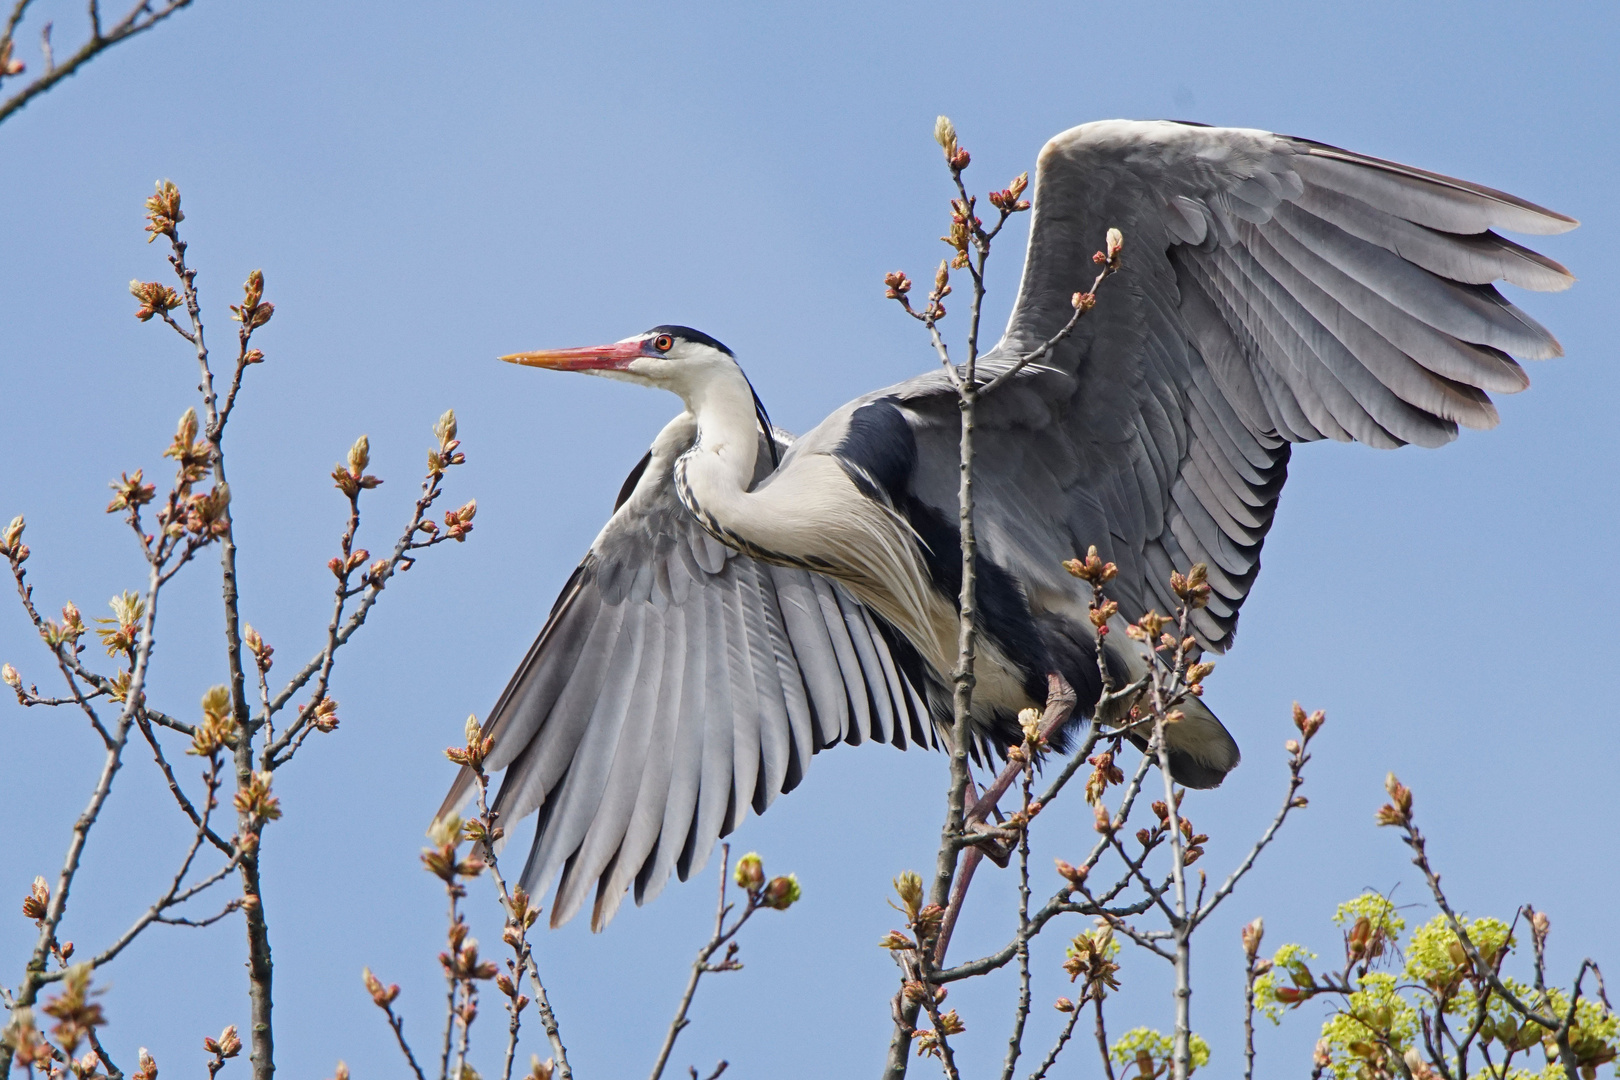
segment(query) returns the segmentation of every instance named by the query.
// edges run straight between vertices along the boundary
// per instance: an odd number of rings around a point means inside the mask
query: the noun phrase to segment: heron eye
[[[654,348],[659,352],[666,353],[673,347],[674,342],[672,336],[665,334],[661,334],[654,339],[652,343]]]

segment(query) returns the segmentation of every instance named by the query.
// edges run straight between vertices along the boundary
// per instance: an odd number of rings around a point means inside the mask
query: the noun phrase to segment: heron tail
[[[1196,698],[1189,698],[1176,708],[1183,715],[1166,726],[1166,738],[1172,780],[1188,788],[1207,789],[1219,786],[1229,772],[1239,764],[1241,757],[1237,743],[1211,710]],[[1140,749],[1147,750],[1148,736],[1129,733],[1130,741]]]

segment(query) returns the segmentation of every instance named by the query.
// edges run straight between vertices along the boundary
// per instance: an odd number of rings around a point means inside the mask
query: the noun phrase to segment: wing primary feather
[[[675,742],[671,752],[671,774],[657,841],[636,874],[635,895],[638,906],[657,896],[664,886],[700,823],[703,784],[715,777],[705,769],[710,766],[710,754],[706,746],[709,735],[709,718],[719,707],[708,693],[711,652],[714,646],[708,623],[709,607],[699,591],[682,610],[687,646],[684,658]],[[724,753],[729,757],[729,729]]]
[[[1295,159],[1297,169],[1308,183],[1317,183],[1430,228],[1457,233],[1479,233],[1495,227],[1522,233],[1545,235],[1565,232],[1579,224],[1576,220],[1497,190],[1426,171],[1297,139],[1306,149],[1306,155]]]
[[[1574,283],[1574,276],[1562,265],[1490,231],[1468,234],[1437,231],[1414,223],[1327,188],[1312,185],[1298,201],[1298,207],[1360,239],[1383,248],[1438,275],[1459,282],[1484,285],[1499,279],[1535,291],[1561,291]]]
[[[641,639],[634,668],[620,676],[632,686],[618,721],[618,733],[604,782],[587,831],[570,860],[568,871],[559,884],[551,916],[554,926],[573,918],[593,889],[599,887],[621,847],[639,796],[652,743],[650,736],[659,701],[664,666],[665,622],[662,613],[653,609],[649,601],[641,601]]]
[[[756,784],[747,801],[761,814],[783,789],[796,761],[793,710],[797,707],[803,727],[809,724],[801,683],[796,696],[783,679],[780,656],[791,653],[774,604],[763,594],[769,578],[763,565],[750,559],[737,566],[739,611],[749,652],[759,706],[755,714],[759,732],[759,758]]]
[[[754,797],[762,768],[762,747],[767,737],[776,743],[776,724],[770,724],[769,735],[765,723],[768,695],[757,681],[755,644],[751,639],[742,593],[745,586],[743,565],[728,568],[732,579],[722,594],[726,624],[726,659],[732,694],[730,717],[733,728],[733,785],[726,817],[718,835],[725,836],[740,826]],[[785,715],[780,724],[785,727]]]
[[[567,682],[548,713],[534,719],[536,734],[527,745],[521,765],[515,760],[506,769],[494,808],[509,821],[519,820],[548,800],[561,782],[585,734],[593,706],[607,674],[624,615],[623,608],[605,606],[597,602],[588,628],[571,630],[583,639],[578,652],[579,662],[567,676]],[[588,605],[579,601],[582,613]]]
[[[619,631],[608,648],[603,650],[602,678],[594,681],[599,691],[577,711],[587,718],[578,748],[559,760],[559,772],[567,772],[548,794],[548,804],[554,808],[546,829],[537,831],[529,862],[522,875],[524,886],[534,895],[542,894],[565,859],[572,855],[585,835],[600,800],[629,702],[645,630],[645,612],[615,608],[620,617]],[[568,698],[576,684],[571,682],[559,703]]]
[[[1279,253],[1300,268],[1341,305],[1399,349],[1436,374],[1495,392],[1514,393],[1529,385],[1521,366],[1495,348],[1466,342],[1409,313],[1322,258],[1293,232],[1294,216],[1280,214],[1276,229],[1269,231],[1266,238]]]
[[[1561,355],[1561,348],[1548,330],[1506,301],[1491,286],[1465,285],[1447,280],[1384,249],[1353,236],[1308,213],[1290,207],[1279,210],[1277,219],[1314,253],[1399,308],[1436,329],[1468,341],[1490,346],[1533,359],[1545,359]]]
[[[1336,345],[1359,363],[1391,394],[1423,413],[1475,427],[1494,426],[1495,409],[1481,406],[1478,396],[1462,394],[1398,348],[1310,278],[1308,270],[1290,261],[1263,233],[1252,246],[1256,261],[1275,277],[1291,279],[1290,293],[1302,310],[1301,325],[1308,316]],[[1402,412],[1389,413],[1387,401],[1378,401],[1387,395],[1374,393],[1358,398],[1375,418],[1409,441],[1425,445],[1442,445],[1452,434],[1424,421],[1414,424],[1409,432],[1400,425]]]
[[[694,825],[675,865],[680,880],[686,880],[694,869],[703,865],[726,824],[732,799],[734,762],[743,760],[735,751],[734,708],[730,632],[726,600],[717,588],[704,589],[705,618],[709,644],[705,652],[705,682],[711,699],[701,720],[705,726],[702,778]],[[757,761],[757,746],[752,759]]]
[[[598,930],[608,924],[657,843],[670,793],[670,787],[682,749],[679,742],[682,703],[685,695],[684,676],[688,659],[684,610],[672,605],[664,618],[663,668],[659,678],[659,693],[648,718],[645,763],[622,844],[600,882],[592,914],[592,928]]]

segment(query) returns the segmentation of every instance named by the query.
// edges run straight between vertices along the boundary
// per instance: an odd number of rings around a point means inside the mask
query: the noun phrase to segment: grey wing
[[[1574,280],[1561,265],[1498,235],[1493,229],[1546,234],[1574,228],[1573,220],[1498,191],[1312,142],[1256,131],[1160,122],[1109,121],[1081,126],[1053,138],[1040,154],[1028,254],[1020,292],[1004,338],[983,362],[987,371],[1001,371],[1057,333],[1071,315],[1070,296],[1090,286],[1108,227],[1125,233],[1124,269],[1101,288],[1097,305],[1046,361],[985,401],[980,415],[983,504],[992,556],[1017,565],[1033,596],[1072,588],[1055,564],[1092,544],[1122,568],[1115,588],[1127,616],[1175,606],[1166,581],[1171,570],[1206,562],[1215,596],[1195,620],[1206,645],[1228,646],[1286,475],[1290,444],[1328,437],[1385,447],[1445,444],[1464,426],[1487,429],[1498,421],[1488,392],[1514,393],[1529,384],[1516,356],[1547,359],[1562,352],[1551,334],[1492,287],[1500,279],[1533,290],[1563,290]],[[897,388],[948,460],[954,461],[954,407],[937,376]],[[955,477],[940,475],[919,495],[954,506]]]
[[[874,616],[835,582],[802,570],[769,565],[739,554],[707,535],[676,498],[672,480],[673,462],[691,443],[660,441],[631,475],[614,514],[560,595],[545,626],[483,726],[495,743],[486,768],[506,771],[494,805],[507,829],[537,810],[540,822],[520,883],[536,896],[561,874],[550,920],[556,926],[574,916],[594,887],[593,929],[604,927],[632,886],[639,904],[659,893],[673,870],[683,879],[705,863],[716,840],[799,782],[813,754],[838,742],[887,741],[902,747],[928,732],[920,696],[891,663],[884,633]],[[464,770],[444,803],[447,810],[464,803],[473,778]]]

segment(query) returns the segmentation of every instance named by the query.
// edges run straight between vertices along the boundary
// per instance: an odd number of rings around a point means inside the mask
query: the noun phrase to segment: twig
[[[410,1047],[403,1033],[403,1018],[396,1014],[392,1008],[392,1002],[378,1002],[386,1015],[390,1026],[395,1035],[398,1044],[417,1080],[427,1080]]]
[[[96,55],[120,41],[149,29],[178,10],[189,5],[192,0],[171,0],[156,11],[151,10],[153,0],[140,0],[120,21],[104,32],[96,19],[92,26],[90,37],[79,49],[58,66],[53,63],[54,57],[47,56],[47,70],[20,90],[0,102],[0,123],[19,110],[30,101],[73,73]],[[27,0],[17,0],[0,45],[11,46],[16,25],[28,5]]]
[[[1171,869],[1175,892],[1175,910],[1172,925],[1175,935],[1175,1018],[1173,1060],[1173,1080],[1185,1080],[1191,1070],[1190,1033],[1190,938],[1193,927],[1189,924],[1185,871],[1185,854],[1165,732],[1165,706],[1155,685],[1154,727],[1153,746],[1156,752],[1164,786],[1171,846]],[[1186,624],[1186,610],[1183,606],[1181,623]]]
[[[102,691],[97,690],[87,695],[63,698],[53,698],[40,696],[35,687],[30,690],[17,690],[20,703],[26,707],[38,706],[57,707],[73,704],[80,704],[104,695]]]
[[[1114,1080],[1114,1074],[1106,1030],[1102,995],[1098,993],[1093,995],[1095,1018],[1094,1030],[1106,1080]]]
[[[1118,918],[1123,918],[1144,912],[1156,902],[1156,896],[1150,888],[1148,896],[1136,903],[1120,909],[1108,909],[1101,906],[1118,894],[1129,880],[1129,876],[1123,881],[1103,897],[1095,899],[1089,897],[1086,904],[1069,903],[1070,888],[1061,889],[1030,919],[1030,933],[1036,935],[1056,914],[1079,913]],[[933,974],[932,982],[946,983],[983,974],[1003,966],[1016,955],[1020,937],[1016,936],[1014,940],[996,953]],[[1144,754],[1126,789],[1119,816],[1123,819],[1128,817],[1151,760]],[[1110,837],[1103,836],[1079,867],[1086,872],[1092,870],[1110,846]]]
[[[346,643],[365,622],[367,616],[388,581],[397,571],[413,562],[412,552],[436,545],[451,537],[439,534],[427,541],[417,541],[412,538],[424,525],[426,514],[442,493],[442,472],[429,475],[423,482],[421,495],[416,502],[413,514],[384,565],[367,574],[367,583],[359,594],[347,593],[347,578],[340,581],[338,591],[350,596],[359,595],[359,601],[339,627],[329,633],[327,644],[297,672],[269,702],[261,717],[266,720],[278,712],[313,678],[323,673],[323,679],[330,674],[333,654]],[[312,714],[307,708],[282,735],[265,749],[273,768],[279,768],[288,758],[294,742],[310,721]],[[324,682],[317,686],[324,698]]]
[[[349,582],[356,566],[353,562],[354,542],[361,520],[359,501],[362,488],[355,486],[347,493],[349,513],[345,529],[341,534],[332,612],[327,629],[327,640],[322,650],[315,685],[308,702],[279,740],[268,740],[261,757],[264,768],[273,769],[291,759],[312,727],[312,721],[320,704],[325,700],[339,644],[337,637],[342,626],[345,608],[350,597]],[[269,724],[270,714],[268,708],[263,715],[264,722]]]
[[[75,822],[56,888],[51,894],[35,945],[13,1003],[13,1009],[32,1007],[44,980],[46,965],[56,941],[56,931],[65,913],[67,902],[88,836],[109,796],[113,780],[122,762],[122,754],[144,684],[152,646],[160,585],[158,568],[154,566],[150,572],[143,619],[140,630],[129,691],[121,714],[112,732],[113,742],[107,749],[100,774],[85,809]],[[9,1075],[14,1053],[13,1047],[0,1042],[0,1076]],[[20,589],[26,594],[18,552],[14,551],[9,558]]]
[[[521,983],[522,971],[511,961],[507,961],[512,989],[506,1004],[509,1016],[507,1042],[503,1059],[501,1080],[511,1080],[519,1039],[522,1017],[522,1010],[527,998],[515,989]],[[503,985],[499,988],[505,991],[507,986]]]
[[[460,1037],[457,1045],[455,1066],[451,1074],[453,1080],[466,1080],[466,1059],[469,1047],[471,1020],[475,989],[469,985],[464,992],[460,1029]]]
[[[1140,857],[1133,861],[1115,835],[1111,835],[1110,839],[1121,858],[1126,864],[1127,874],[1136,879],[1145,894],[1152,899],[1166,919],[1174,926],[1179,917],[1176,911],[1164,899],[1165,889],[1156,886],[1146,875],[1144,867],[1146,857],[1154,847],[1145,847]],[[1173,874],[1171,880],[1173,886],[1174,880]]]
[[[242,855],[241,851],[229,848],[232,857],[211,875],[182,890],[181,886],[204,839],[213,832],[209,827],[209,816],[215,804],[215,795],[220,785],[219,760],[212,758],[205,777],[209,790],[204,813],[197,820],[194,836],[180,867],[173,876],[167,890],[115,941],[89,961],[93,968],[100,968],[115,958],[149,926],[155,923],[197,927],[210,925],[243,906],[239,898],[232,901],[220,912],[203,920],[165,917],[164,912],[185,902],[221,881],[235,869]],[[41,982],[53,982],[65,977],[65,970],[41,975]]]
[[[960,1080],[959,1072],[954,1059],[954,1052],[948,1040],[945,1021],[939,1011],[937,996],[929,992],[921,998],[920,1005],[927,1013],[933,1026],[932,1037],[944,1072],[948,1080]]]
[[[1017,953],[1019,980],[1019,993],[1014,1022],[1002,1073],[1002,1080],[1011,1080],[1022,1049],[1022,1040],[1031,1005],[1031,979],[1029,953],[1029,829],[1033,812],[1031,794],[1033,779],[1034,755],[1038,745],[1032,740],[1026,740],[1022,797],[1022,812],[1023,820],[1018,847],[1019,866],[1018,945]]]
[[[21,605],[36,631],[45,642],[56,660],[76,677],[95,691],[84,699],[103,696],[113,697],[116,688],[114,683],[86,667],[72,651],[59,645],[50,644],[46,631],[46,622],[33,603],[31,587],[26,584],[25,574],[19,561],[12,566]],[[138,705],[137,715],[189,736],[194,734],[193,727],[150,707],[143,702]],[[53,705],[77,703],[77,698],[63,699],[39,699],[33,703]]]
[[[230,900],[223,909],[213,915],[200,920],[192,920],[180,917],[173,918],[161,916],[153,920],[159,923],[196,928],[206,927],[215,923],[228,916],[242,907],[242,901],[240,897]]]
[[[1254,1005],[1255,983],[1260,971],[1259,949],[1263,933],[1263,924],[1259,918],[1244,927],[1242,934],[1245,959],[1244,1014],[1243,1024],[1245,1057],[1244,1080],[1253,1080],[1255,1054],[1254,1045]]]
[[[723,844],[714,934],[699,951],[694,961],[689,979],[650,1075],[650,1080],[659,1080],[679,1034],[689,1023],[687,1016],[700,978],[705,973],[736,969],[741,966],[734,959],[735,947],[728,951],[727,957],[718,964],[709,963],[721,946],[729,942],[760,906],[755,896],[751,894],[742,912],[728,930],[723,921],[732,908],[727,902],[729,859],[729,844]]]
[[[440,1080],[450,1080],[450,1057],[452,1050],[460,983],[453,973],[446,968],[447,994],[445,1026],[442,1044],[441,1059]],[[452,928],[460,921],[457,911],[457,886],[447,882],[449,895],[449,921]]]
[[[526,966],[535,995],[536,1005],[542,1020],[542,1024],[555,1055],[557,1080],[571,1080],[572,1073],[560,1035],[560,1030],[546,991],[540,977],[537,965],[531,951],[528,955]]]
[[[107,1080],[123,1080],[125,1074],[111,1059],[108,1053],[100,1041],[93,1024],[85,1028],[86,1038],[106,1071]]]
[[[496,816],[487,803],[488,777],[481,766],[489,744],[480,744],[477,762],[471,762],[477,786],[478,805],[485,838],[481,846],[483,860],[497,886],[500,898],[507,914],[509,935],[506,939],[513,949],[519,970],[527,970],[535,996],[535,1003],[556,1062],[556,1080],[572,1080],[572,1072],[558,1024],[527,937],[528,926],[532,920],[526,894],[510,892],[500,870],[493,842],[501,833]],[[506,1066],[510,1070],[517,1029],[518,1003],[514,1002],[513,1017],[509,1033],[514,1042],[509,1045]]]
[[[1119,920],[1143,913],[1152,906],[1152,898],[1145,898],[1132,904],[1116,908],[1105,907],[1093,902],[1075,903],[1055,897],[1029,918],[1029,937],[1035,937],[1052,918],[1060,914],[1085,914],[1112,920]],[[1021,937],[1015,935],[1014,940],[995,953],[947,969],[931,972],[930,981],[936,984],[945,984],[985,974],[1004,966],[1016,956]]]
[[[1090,308],[1082,304],[1077,304],[1068,320],[1061,329],[1034,350],[1019,359],[979,388],[978,393],[981,397],[990,394],[1023,371],[1026,367],[1046,357],[1070,335]],[[1117,260],[1105,263],[1103,269],[1095,278],[1089,295],[1094,296],[1101,283],[1120,268]]]
[[[1302,770],[1311,757],[1305,749],[1315,731],[1313,727],[1304,737],[1303,743],[1289,742],[1297,748],[1290,751],[1289,782],[1282,805],[1265,830],[1243,859],[1206,903],[1199,905],[1191,919],[1193,928],[1207,919],[1221,901],[1231,894],[1239,880],[1252,868],[1261,852],[1273,839],[1291,811],[1305,802],[1296,795],[1303,782]]]
[[[264,821],[245,808],[238,808],[238,832],[244,849],[238,863],[247,935],[250,1009],[250,1058],[253,1080],[270,1080],[274,1075],[273,994],[273,964],[259,872],[260,838]],[[247,705],[242,649],[233,516],[226,506],[220,558],[226,653],[233,716],[241,732],[233,751],[238,793],[252,783],[254,770],[253,737],[255,730]],[[219,412],[195,279],[196,271],[185,264],[186,243],[179,238],[176,224],[168,229],[172,251],[170,262],[181,285],[181,292],[191,325],[190,340],[195,347],[206,419],[204,433],[212,451],[212,473],[216,490],[227,484],[223,443],[224,419]],[[170,0],[175,6],[188,0]]]
[[[1069,1013],[1069,1017],[1061,1031],[1055,1043],[1037,1069],[1030,1076],[1029,1080],[1043,1080],[1072,1036],[1085,1001],[1083,997],[1080,1002],[1075,1002]]]
[[[12,10],[7,20],[3,34],[0,34],[0,41],[9,42],[14,39],[15,30],[33,0],[15,0]]]
[[[163,775],[173,796],[182,810],[193,823],[204,830],[204,835],[213,846],[234,860],[236,853],[236,845],[221,836],[207,824],[184,793],[175,775],[149,725],[138,719],[138,726],[153,752],[155,761]]]
[[[975,870],[983,855],[982,849],[973,846],[968,851],[953,883],[934,954],[934,964],[942,964]],[[1054,673],[1049,676],[1048,698],[1040,729],[1041,741],[1049,739],[1069,721],[1077,701],[1076,694],[1063,677]],[[964,817],[964,827],[984,821],[1013,779],[1018,776],[1021,767],[1010,760],[994,781],[980,794]],[[1096,732],[1094,724],[1081,747],[1040,801],[1043,806],[1053,800],[1095,743]]]

